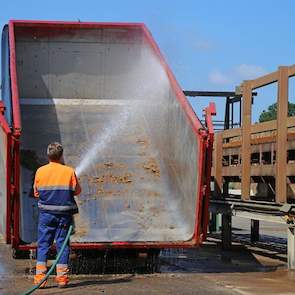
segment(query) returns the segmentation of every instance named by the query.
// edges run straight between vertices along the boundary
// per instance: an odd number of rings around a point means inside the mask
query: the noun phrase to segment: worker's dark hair
[[[63,145],[58,142],[52,142],[54,143],[50,143],[47,148],[47,155],[49,159],[49,160],[54,161],[59,161],[61,158],[63,154]]]

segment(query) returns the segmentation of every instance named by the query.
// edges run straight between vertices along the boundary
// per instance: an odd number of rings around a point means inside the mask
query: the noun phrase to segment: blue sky
[[[89,21],[110,21],[143,22],[148,26],[166,58],[183,89],[206,90],[232,90],[245,79],[250,79],[276,69],[278,65],[287,65],[294,64],[295,34],[291,33],[294,29],[295,1],[291,0],[278,1],[266,0],[249,0],[245,1],[221,0],[202,1],[194,0],[184,0],[180,1],[168,0],[136,0],[110,0],[106,1],[92,0],[75,1],[61,0],[40,1],[28,0],[2,1],[0,13],[0,26],[4,25],[10,19],[74,20]],[[255,101],[253,116],[253,121],[257,120],[260,111],[275,101],[276,85],[263,89],[260,96]],[[194,99],[191,104],[199,115],[204,105],[209,102],[202,99]],[[292,80],[290,91],[290,100],[295,101],[295,80]],[[222,120],[223,112],[223,106],[219,101],[218,106],[218,118]]]

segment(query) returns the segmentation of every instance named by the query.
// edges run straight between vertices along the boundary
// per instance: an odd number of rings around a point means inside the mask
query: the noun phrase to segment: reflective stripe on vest
[[[67,185],[68,186],[56,185],[54,186],[40,186],[36,189],[40,192],[45,191],[65,190],[75,191],[75,188],[72,187]]]
[[[70,205],[53,205],[41,204],[39,201],[38,206],[38,208],[45,210],[51,211],[64,212],[74,210],[78,209],[76,204]]]

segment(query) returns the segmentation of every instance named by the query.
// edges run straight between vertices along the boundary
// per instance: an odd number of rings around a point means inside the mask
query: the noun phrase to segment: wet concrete
[[[179,250],[165,250],[161,252],[160,261],[160,272],[155,274],[140,274],[76,275],[72,275],[69,289],[58,289],[55,284],[53,276],[48,283],[48,287],[44,290],[38,290],[35,294],[119,294],[205,294],[294,294],[295,286],[295,273],[287,270],[285,261],[279,259],[269,251],[254,245],[250,246],[234,243],[231,251],[225,251],[220,248],[220,240],[210,237],[201,249]],[[11,251],[8,245],[0,244],[0,294],[18,294],[31,287],[32,275],[28,275],[28,269],[34,267],[34,261],[28,260],[15,260],[11,258]],[[285,254],[281,253],[283,259]]]

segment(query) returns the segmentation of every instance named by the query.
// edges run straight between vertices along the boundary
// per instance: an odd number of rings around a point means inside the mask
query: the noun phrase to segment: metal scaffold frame
[[[295,117],[288,117],[288,99],[289,79],[295,75],[295,65],[291,66],[280,66],[278,70],[253,80],[244,81],[234,92],[184,91],[187,96],[204,97],[226,97],[225,117],[223,130],[215,133],[212,174],[212,181],[214,185],[211,198],[210,209],[212,216],[222,213],[222,246],[228,249],[231,245],[232,215],[251,219],[251,243],[259,240],[259,220],[285,224],[288,237],[288,268],[295,269],[294,225],[295,217],[295,196],[293,188],[294,183],[295,167],[293,159],[295,147]],[[252,117],[253,97],[258,95],[255,90],[277,82],[277,120],[252,124]],[[267,194],[262,196],[257,193],[253,195],[252,186],[263,182],[267,189]],[[231,193],[228,184],[232,183],[240,183],[240,195]],[[239,102],[239,122],[234,122],[234,102]],[[216,130],[220,130],[220,122],[217,122]]]

